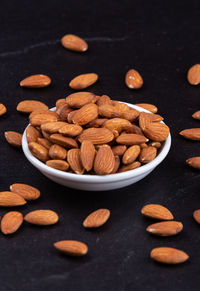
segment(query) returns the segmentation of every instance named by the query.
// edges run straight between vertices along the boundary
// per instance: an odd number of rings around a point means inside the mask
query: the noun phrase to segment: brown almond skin
[[[59,117],[57,113],[53,111],[49,110],[45,109],[47,110],[35,109],[37,110],[32,111],[29,116],[29,120],[36,115],[43,114],[41,115],[45,114],[46,116],[46,114],[54,116],[58,118]]]
[[[104,95],[100,96],[100,97],[97,102],[98,107],[99,106],[107,104],[111,104],[111,100],[109,96],[105,95]]]
[[[155,105],[146,103],[141,103],[139,104],[135,104],[135,105],[143,108],[153,113],[157,113],[158,111],[158,109]]]
[[[33,155],[34,156],[38,159],[43,162],[46,162],[49,158],[48,150],[43,146],[35,142],[32,142],[28,144],[29,148],[29,149]]]
[[[114,158],[115,158],[115,162],[114,167],[111,173],[112,174],[118,173],[117,172],[120,166],[120,159],[118,155],[115,155]]]
[[[73,111],[73,109],[67,104],[64,105],[59,107],[56,111],[56,112],[60,117],[61,121],[67,122],[68,121],[68,117],[69,113]]]
[[[123,164],[125,164],[125,165],[133,163],[137,158],[139,156],[141,149],[140,151],[140,146],[136,145],[129,147],[124,154],[122,160]]]
[[[15,193],[7,191],[3,191],[5,192],[0,192],[0,206],[5,207],[11,207],[25,205],[27,203],[22,196],[19,195]]]
[[[195,119],[200,120],[200,110],[198,111],[197,111],[191,116]]]
[[[4,133],[6,139],[9,144],[15,147],[20,148],[21,148],[22,144],[22,134],[19,133],[14,131],[8,131]]]
[[[187,158],[186,162],[188,165],[196,169],[200,170],[200,157],[193,157],[188,159]]]
[[[48,150],[49,150],[52,145],[52,143],[48,140],[45,138],[37,138],[37,143],[43,146]]]
[[[104,145],[100,147],[96,155],[94,163],[94,170],[97,175],[105,175],[109,174],[113,171],[115,164],[115,160],[114,155],[109,145]]]
[[[0,116],[4,115],[7,111],[7,109],[5,105],[1,103],[0,104]]]
[[[29,113],[27,114],[31,113],[36,110],[48,110],[48,106],[46,105],[42,102],[34,100],[25,100],[18,103],[16,110],[17,108],[17,111],[24,113]]]
[[[86,88],[94,84],[98,79],[98,75],[95,73],[89,73],[87,74],[83,74],[76,77],[70,81],[69,86],[70,87],[75,90],[81,90]]]
[[[124,130],[126,130],[126,128],[132,128],[132,123],[127,120],[120,118],[112,118],[114,119],[107,120],[103,125],[103,127],[107,128],[111,130],[117,130],[119,134],[120,133]]]
[[[49,155],[51,159],[62,160],[66,159],[67,155],[67,150],[59,145],[58,145],[55,144],[51,146],[49,150]]]
[[[40,113],[32,115],[29,119],[30,119],[30,124],[35,127],[41,126],[41,125],[45,123],[54,122],[58,121],[59,117],[56,113],[55,111],[54,114],[49,113],[49,111],[46,111],[46,112],[42,114]]]
[[[146,231],[152,234],[160,236],[172,236],[177,234],[181,232],[183,228],[183,224],[181,222],[173,221],[166,221],[162,222],[159,222],[151,225],[146,228]]]
[[[143,143],[148,142],[148,139],[145,137],[141,135],[135,134],[122,134],[118,137],[117,137],[116,141],[117,143],[129,146],[136,145]]]
[[[98,106],[95,104],[89,104],[85,105],[78,110],[76,112],[73,116],[72,118],[72,122],[79,125],[85,125],[98,117]]]
[[[19,228],[23,222],[23,215],[19,212],[15,211],[11,211],[11,212],[6,213],[3,217],[1,221],[1,232],[6,235],[8,234],[12,234],[16,232]]]
[[[62,106],[67,104],[65,98],[60,98],[62,99],[58,99],[56,102],[56,110],[58,110],[58,108],[62,107]]]
[[[83,256],[87,254],[88,250],[88,249],[87,245],[83,243],[78,241],[68,240],[62,240],[64,241],[59,241],[54,243],[54,247],[61,252],[67,255],[72,256]]]
[[[126,165],[121,166],[119,169],[118,173],[127,172],[125,171],[133,170],[141,166],[141,163],[138,161],[134,161],[133,163]]]
[[[79,92],[71,94],[66,97],[66,102],[70,107],[79,109],[80,108],[85,105],[90,103],[94,103],[93,102],[95,98],[95,95],[93,93],[89,92]]]
[[[165,207],[161,205],[157,204],[146,204],[141,210],[141,212],[144,216],[149,217],[154,219],[163,220],[173,220],[174,218],[174,217],[170,211]]]
[[[68,35],[63,36],[61,40],[61,45],[62,43],[63,47],[69,50],[75,51],[78,52],[83,52],[87,51],[88,47],[88,45],[86,41],[85,41],[81,38],[75,35],[71,34],[66,34]]]
[[[120,113],[120,117],[125,119],[131,122],[132,122],[136,121],[139,115],[139,112],[136,110],[132,108],[131,108],[128,110]]]
[[[41,129],[44,131],[46,131],[46,132],[51,134],[56,133],[58,133],[61,128],[66,125],[66,123],[61,121],[58,121],[54,122],[48,122],[41,125]]]
[[[125,78],[125,82],[128,88],[133,89],[138,89],[142,87],[143,85],[143,79],[139,73],[139,72],[133,69],[129,70],[126,74]]]
[[[60,134],[72,137],[74,137],[80,134],[82,134],[80,133],[84,130],[83,129],[80,125],[74,124],[65,124],[64,126],[59,129],[59,132]]]
[[[151,142],[147,145],[154,147],[158,149],[161,147],[161,143],[159,142],[157,142],[153,141],[155,142]]]
[[[67,156],[67,160],[72,170],[77,174],[82,174],[84,173],[84,169],[82,163],[80,155],[80,149],[70,149],[68,152]]]
[[[40,191],[36,188],[26,184],[16,183],[11,185],[10,186],[10,191],[17,194],[21,196],[26,200],[35,200],[39,198],[40,196]]]
[[[58,214],[55,212],[51,210],[34,210],[36,211],[32,211],[25,215],[24,220],[29,223],[42,226],[52,225],[57,223],[59,219]]]
[[[92,142],[88,140],[84,140],[81,145],[80,150],[80,155],[82,164],[86,171],[90,171],[93,167],[95,155],[95,148]]]
[[[200,138],[200,128],[192,128],[190,129],[186,129],[180,132],[179,134],[185,138],[187,139],[194,140],[198,140],[199,142]]]
[[[82,132],[78,138],[79,142],[82,143],[84,139],[85,140],[89,140],[94,144],[105,144],[110,142],[114,139],[114,135],[113,134],[109,129],[103,128],[88,128]]]
[[[28,143],[33,142],[37,142],[37,139],[42,137],[40,132],[34,127],[30,125],[29,125],[26,130],[26,135],[27,141]]]
[[[162,142],[166,140],[168,138],[169,134],[169,127],[165,124],[157,122],[150,122],[152,123],[148,123],[145,128],[144,131],[145,136],[146,136],[153,141]]]
[[[127,148],[125,145],[116,145],[118,146],[113,146],[112,148],[113,154],[119,156],[123,156]]]
[[[120,117],[121,113],[118,109],[118,108],[110,104],[104,104],[99,106],[99,115],[106,118],[113,118]]]
[[[184,252],[180,250],[174,248],[166,247],[158,247],[160,248],[155,248],[151,251],[150,256],[152,259],[160,263],[169,264],[177,264],[182,263],[188,260],[189,258],[189,256]]]
[[[49,86],[51,84],[51,80],[48,76],[40,74],[36,74],[38,75],[32,75],[28,77],[27,77],[20,82],[20,86],[22,87],[31,88],[41,88]]]
[[[83,222],[83,226],[86,228],[97,228],[105,224],[108,220],[110,216],[110,211],[107,209],[99,209],[93,212],[89,215],[87,216]]]
[[[60,145],[66,148],[78,148],[78,144],[77,143],[73,138],[69,137],[65,137],[60,134],[52,134],[50,137],[51,142],[55,143],[56,144]]]
[[[193,217],[198,224],[200,224],[200,209],[196,210],[193,212]]]
[[[53,159],[55,160],[48,160],[46,163],[46,165],[52,168],[63,171],[67,171],[69,167],[69,164],[65,161],[61,160],[57,160]]]
[[[109,119],[102,118],[98,118],[90,122],[85,126],[88,128],[98,128],[104,125],[104,123]]]
[[[145,164],[151,162],[154,158],[155,160],[155,158],[157,154],[157,149],[155,147],[149,146],[144,148],[143,148],[140,153],[139,160],[140,162]]]
[[[188,82],[192,85],[196,85],[200,84],[200,64],[195,64],[195,65],[191,67],[188,71],[187,76]]]

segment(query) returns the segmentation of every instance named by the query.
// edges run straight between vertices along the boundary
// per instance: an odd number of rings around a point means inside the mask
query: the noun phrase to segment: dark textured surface
[[[200,238],[200,228],[192,219],[192,211],[200,207],[199,173],[185,166],[185,159],[195,155],[200,155],[199,142],[191,142],[183,139],[177,133],[182,129],[200,126],[199,122],[192,119],[191,114],[200,108],[200,88],[190,86],[186,80],[186,71],[192,64],[200,62],[199,53],[200,41],[199,37],[200,11],[199,1],[107,1],[38,1],[1,1],[0,20],[0,101],[8,107],[8,113],[0,119],[0,191],[7,190],[12,182],[23,182],[38,187],[42,193],[41,199],[19,208],[24,214],[33,209],[44,208],[54,209],[61,217],[58,225],[45,228],[32,227],[26,224],[14,235],[7,237],[0,235],[0,290],[30,291],[35,290],[75,290],[88,291],[113,290],[117,291],[142,290],[198,290],[200,254],[199,248]],[[114,98],[133,103],[147,102],[155,104],[171,128],[172,138],[172,148],[167,158],[155,171],[142,181],[124,189],[101,193],[97,192],[89,193],[65,188],[50,181],[29,164],[22,152],[11,147],[5,142],[3,134],[4,130],[14,130],[22,132],[27,123],[27,118],[15,110],[17,103],[25,99],[42,100],[52,108],[57,98],[62,98],[71,92],[67,84],[75,75],[87,72],[97,72],[101,80],[89,89],[99,95],[104,93]],[[145,232],[146,226],[151,222],[140,215],[140,208],[147,203],[159,203],[167,206],[184,225],[184,231],[176,237],[168,238],[159,238],[151,236]],[[172,246],[185,250],[190,256],[190,261],[182,265],[170,267],[157,264],[150,260],[149,251],[156,246]],[[85,258],[73,259],[59,255],[53,247],[53,242],[61,239],[76,239],[86,242],[89,247],[89,254]],[[111,217],[107,225],[96,231],[87,231],[80,225],[86,215],[99,207],[108,207],[111,211]],[[65,33],[72,33],[82,36],[88,41],[89,49],[85,54],[71,53],[60,46],[59,40]],[[52,77],[53,83],[51,87],[40,90],[27,90],[19,87],[19,81],[29,74],[42,73]],[[131,91],[124,85],[124,74],[131,67],[138,69],[144,78],[144,87],[137,91]],[[0,216],[8,210],[1,208]]]

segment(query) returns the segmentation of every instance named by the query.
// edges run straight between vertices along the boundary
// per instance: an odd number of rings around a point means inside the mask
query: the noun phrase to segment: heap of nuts
[[[169,129],[167,125],[160,123],[163,119],[160,115],[150,113],[140,112],[130,107],[126,104],[111,100],[107,95],[99,96],[89,92],[78,92],[70,95],[63,99],[59,99],[56,103],[56,111],[50,111],[46,105],[41,102],[28,100],[23,101],[18,104],[17,110],[24,113],[30,113],[29,119],[30,124],[26,131],[26,133],[29,149],[33,155],[48,166],[63,171],[69,171],[78,174],[86,173],[90,174],[103,175],[119,173],[137,168],[144,164],[151,162],[156,156],[161,145],[167,138],[169,134]],[[158,110],[155,106],[147,104],[139,104],[139,106],[147,108],[154,112]]]

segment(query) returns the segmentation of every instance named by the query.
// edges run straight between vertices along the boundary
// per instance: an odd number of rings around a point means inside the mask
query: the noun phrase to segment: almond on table
[[[193,212],[193,217],[198,224],[200,224],[200,209],[196,210]]]
[[[143,85],[143,79],[139,72],[134,69],[129,70],[126,74],[125,78],[125,82],[128,88],[133,89],[138,89],[142,87]]]
[[[41,88],[49,86],[51,84],[51,80],[50,77],[46,76],[47,75],[38,74],[36,75],[32,75],[28,77],[27,77],[20,82],[20,86],[22,87],[31,88]]]
[[[24,216],[24,220],[29,223],[42,226],[52,225],[57,223],[59,219],[58,214],[55,212],[51,210],[35,210],[30,212]]]
[[[106,209],[98,209],[87,216],[83,222],[83,226],[86,228],[97,228],[105,224],[109,218],[110,216],[110,210]]]
[[[98,79],[98,75],[95,73],[89,73],[87,74],[83,74],[76,77],[70,81],[69,86],[73,89],[77,90],[81,90],[86,88],[94,84]]]
[[[88,248],[86,244],[82,242],[78,241],[70,240],[63,240],[54,243],[54,247],[59,251],[67,255],[74,256],[83,256],[87,254],[88,250]]]
[[[188,260],[189,258],[188,254],[180,250],[174,248],[168,247],[157,247],[159,248],[155,248],[151,251],[150,256],[152,259],[158,262],[166,264],[177,264],[182,263]]]
[[[181,135],[187,139],[194,140],[200,140],[200,128],[190,128],[192,129],[188,129],[182,130],[179,134]]]
[[[188,165],[196,169],[199,169],[200,171],[200,157],[194,157],[187,159],[186,162]]]
[[[157,204],[147,204],[141,209],[141,213],[145,216],[149,217],[150,218],[161,220],[173,220],[174,218],[174,217],[170,211],[165,207],[161,205]]]
[[[4,134],[6,139],[9,144],[15,147],[20,148],[21,148],[22,144],[22,134],[19,133],[14,131],[6,131]]]
[[[7,109],[5,105],[1,103],[0,104],[0,116],[4,115],[7,111]]]
[[[165,222],[160,222],[150,225],[146,228],[146,231],[152,234],[154,234],[160,236],[172,236],[177,234],[181,232],[183,228],[183,226],[181,222],[173,221],[163,221]]]
[[[16,110],[17,108],[17,111],[24,113],[30,113],[36,110],[48,110],[48,106],[43,103],[44,102],[33,100],[25,100],[18,103]]]
[[[0,206],[5,207],[12,207],[25,205],[27,203],[23,197],[16,193],[11,192],[7,191],[2,191],[4,192],[0,192]]]
[[[88,47],[88,45],[86,41],[79,37],[75,35],[71,34],[66,34],[68,35],[63,36],[61,40],[61,45],[62,43],[63,47],[69,50],[75,51],[78,52],[83,52],[87,51]]]
[[[11,185],[10,186],[10,191],[17,194],[21,196],[26,200],[35,200],[39,198],[40,196],[40,191],[36,188],[32,186],[26,184],[16,183]]]
[[[196,64],[192,66],[188,71],[187,76],[188,82],[192,85],[196,85],[200,84],[200,64]]]
[[[11,212],[6,213],[3,217],[1,221],[1,231],[2,233],[7,235],[8,234],[12,234],[16,232],[19,228],[23,222],[23,215],[19,212],[15,211],[11,211]]]

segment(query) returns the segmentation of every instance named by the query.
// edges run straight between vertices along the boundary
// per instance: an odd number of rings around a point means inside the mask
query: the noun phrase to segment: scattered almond
[[[63,240],[54,243],[54,247],[61,252],[67,255],[74,256],[83,256],[87,254],[88,250],[88,248],[86,244],[78,241],[70,240]]]
[[[51,80],[48,76],[40,74],[36,74],[38,75],[34,75],[27,77],[20,82],[20,86],[22,87],[31,88],[40,88],[49,86],[51,84]]]
[[[198,111],[197,111],[191,116],[195,119],[200,120],[200,110]]]
[[[188,71],[187,76],[188,82],[192,85],[196,85],[200,84],[200,64],[195,64],[195,65],[191,67]]]
[[[46,105],[42,102],[34,100],[25,100],[18,103],[17,107],[17,111],[24,113],[30,113],[36,110],[48,110],[48,106]]]
[[[75,35],[71,34],[66,34],[68,35],[63,36],[61,40],[61,44],[62,44],[64,48],[74,51],[80,52],[84,52],[87,51],[88,47],[88,44],[81,38]]]
[[[24,220],[32,224],[43,226],[56,224],[58,222],[59,218],[56,212],[55,212],[51,210],[34,210],[36,211],[32,211],[25,215]]]
[[[86,74],[83,74],[76,77],[72,80],[71,81],[69,84],[69,86],[73,89],[77,90],[81,90],[86,88],[90,86],[95,83],[98,79],[98,75],[94,73],[90,73]]]
[[[181,222],[173,221],[166,221],[162,222],[159,222],[151,225],[146,228],[147,232],[157,235],[162,236],[172,236],[177,234],[181,232],[183,228],[183,226]]]
[[[22,134],[19,133],[14,131],[8,131],[4,133],[6,139],[9,144],[15,147],[16,147],[20,148],[22,145]]]
[[[154,260],[161,263],[168,264],[177,264],[182,263],[189,259],[189,256],[184,252],[180,250],[174,248],[168,247],[159,247],[154,249],[153,249],[150,254],[150,257]]]
[[[4,106],[1,102],[0,105],[0,116],[4,115],[7,111],[7,108],[6,110],[5,104]]]
[[[16,183],[17,184],[12,184],[10,187],[10,191],[15,193],[21,196],[26,200],[35,200],[39,198],[40,196],[40,191],[34,187],[31,186],[26,184]]]
[[[147,204],[142,208],[141,213],[145,216],[155,219],[164,220],[173,220],[174,218],[171,212],[165,207],[161,205],[157,204]]]
[[[186,129],[180,132],[179,134],[188,139],[193,140],[200,140],[200,128],[193,128],[189,129]]]
[[[89,215],[86,218],[83,222],[83,226],[86,228],[97,228],[105,224],[109,218],[110,216],[110,211],[107,209],[99,209],[93,212]]]
[[[5,192],[0,192],[0,206],[5,207],[10,207],[19,206],[23,205],[27,203],[22,196],[19,195],[15,193],[7,191],[3,191]]]
[[[19,212],[15,211],[11,211],[11,212],[6,213],[3,217],[1,221],[1,229],[2,233],[6,234],[12,234],[16,232],[19,228],[23,222],[23,215]]]
[[[126,74],[125,78],[125,82],[128,88],[133,89],[138,89],[142,87],[143,85],[143,80],[141,76],[138,71],[137,71],[133,69],[129,70]]]
[[[200,157],[193,157],[188,159],[187,158],[186,162],[188,165],[192,167],[200,170]]]
[[[196,210],[193,212],[193,218],[194,218],[196,222],[200,224],[200,209]]]

